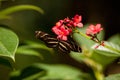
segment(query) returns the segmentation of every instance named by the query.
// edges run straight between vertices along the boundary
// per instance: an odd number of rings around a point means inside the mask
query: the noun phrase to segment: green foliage
[[[45,52],[41,53],[35,49],[42,49],[49,52],[49,54],[52,54],[53,53],[52,49],[49,48],[44,45],[44,44],[30,41],[26,41],[26,43],[25,41],[26,45],[19,46],[16,53],[17,54],[25,55],[30,56],[36,56],[43,60],[43,56],[41,55]]]
[[[97,49],[93,48],[99,44],[96,45],[96,43],[93,47],[91,54],[91,58],[97,62],[103,65],[104,67],[111,63],[116,59],[119,57],[120,57],[120,53],[113,51],[102,46],[99,46]],[[106,42],[104,43],[112,47],[117,50],[120,50],[120,47],[118,45],[108,42]],[[102,60],[105,59],[107,60]]]
[[[30,65],[34,63],[41,62],[46,62],[47,63],[53,61],[51,62],[56,61],[57,61],[55,57],[54,59],[55,56],[53,56],[54,54],[54,50],[50,48],[49,48],[42,43],[39,43],[31,41],[26,41],[25,40],[24,45],[19,46],[16,52],[16,69],[22,69],[29,66]],[[19,59],[23,58],[21,59],[25,61],[24,62]]]
[[[23,10],[33,10],[38,11],[38,12],[43,14],[44,13],[42,9],[36,6],[30,5],[16,5],[18,6],[13,6],[9,8],[5,9],[1,11],[0,12],[0,20],[3,19],[9,19],[11,17],[9,15],[16,12]]]
[[[112,74],[114,75],[110,75],[105,78],[105,80],[120,80],[120,74]]]
[[[15,80],[20,79],[20,80],[24,79],[25,80],[33,80],[45,74],[47,72],[45,70],[40,68],[36,66],[36,67],[32,65],[32,66],[27,67],[20,71],[20,70],[13,71],[10,75],[11,76],[10,80]]]
[[[112,36],[107,40],[114,43],[120,46],[120,34],[117,34]]]
[[[15,61],[15,53],[17,49],[19,41],[17,35],[13,32],[11,30],[0,27],[0,59],[1,57],[0,61],[2,64],[2,62],[8,66],[12,66],[13,64],[10,65],[10,63],[16,62]]]
[[[74,33],[73,36],[74,40],[81,46],[83,51],[81,52],[83,53],[73,52],[70,53],[71,57],[80,62],[83,62],[92,68],[96,77],[97,80],[103,80],[103,73],[101,74],[106,67],[107,66],[112,63],[117,59],[120,57],[120,52],[119,39],[119,35],[114,36],[109,39],[109,41],[112,41],[110,42],[104,41],[105,46],[102,46],[98,44],[96,44],[88,39],[88,41],[85,37],[81,36],[82,34],[81,35],[77,33]],[[102,40],[103,35],[104,34],[97,36],[102,39],[99,40]],[[80,29],[76,29],[78,30],[81,32],[82,32],[82,29],[79,30]],[[85,32],[84,29],[83,27],[83,31]],[[114,43],[118,43],[119,44],[114,44]],[[114,37],[115,39],[115,40],[113,39]],[[98,46],[98,48],[95,47]]]
[[[81,53],[71,51],[70,53],[71,57],[80,62],[84,61],[84,60],[86,57]]]
[[[40,80],[57,79],[64,80],[68,79],[77,80],[85,80],[90,79],[88,80],[93,80],[89,74],[84,73],[77,69],[73,67],[67,65],[57,64],[53,64],[55,65],[51,64],[52,65],[45,64],[37,64],[30,66],[24,69],[20,72],[19,73],[20,74],[16,75],[16,72],[18,73],[18,71],[14,72],[11,74],[11,80],[15,80],[18,78],[15,79],[15,77],[16,77],[26,80],[31,80],[35,79]]]

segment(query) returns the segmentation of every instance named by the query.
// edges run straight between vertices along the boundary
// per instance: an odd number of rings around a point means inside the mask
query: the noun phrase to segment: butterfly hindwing
[[[58,47],[61,52],[66,53],[70,53],[70,50],[72,50],[72,48],[71,44],[67,41],[66,41],[60,40],[62,41],[59,41]]]

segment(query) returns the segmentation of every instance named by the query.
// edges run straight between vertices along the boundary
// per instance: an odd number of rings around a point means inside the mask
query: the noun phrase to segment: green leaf
[[[88,80],[93,80],[89,74],[81,72],[81,71],[73,67],[67,65],[59,64],[35,64],[30,67],[28,67],[22,70],[20,75],[16,77],[22,78],[22,80],[36,80],[34,79],[39,80],[50,80],[48,79],[53,80],[59,80],[57,79],[62,80],[70,80],[68,79],[73,80],[86,80],[90,79]],[[13,75],[12,77],[14,77]]]
[[[93,40],[89,40],[77,33],[73,33],[73,35],[72,35],[74,40],[75,40],[80,46],[85,47],[89,49],[90,49],[91,46],[94,45],[95,42],[91,41]],[[88,23],[86,26],[85,24],[83,28],[77,28],[77,30],[85,34],[86,32],[86,30],[89,25]],[[98,37],[101,41],[104,37],[104,31],[100,32],[100,34],[98,34]]]
[[[27,67],[22,70],[18,70],[11,72],[10,76],[10,80],[19,80],[17,79],[24,80],[33,80],[45,74],[46,72],[46,71],[40,68],[34,66],[31,66]]]
[[[88,80],[86,79],[92,80],[89,75],[86,74],[81,72],[81,71],[73,67],[65,65],[58,64],[54,65],[40,65],[42,64],[38,65],[39,66],[47,71],[47,74],[44,76],[40,78],[39,79],[39,80],[44,79],[59,79],[64,80],[68,79],[73,80]]]
[[[115,34],[117,35],[114,35],[107,40],[111,42],[112,42],[118,45],[120,45],[120,34]]]
[[[108,65],[109,64],[113,62],[111,61],[113,61],[119,57],[120,57],[120,53],[117,52],[110,49],[106,48],[102,46],[99,46],[96,50],[95,47],[99,44],[95,44],[92,48],[91,57],[93,59],[104,66]],[[106,45],[108,45],[113,48],[117,50],[120,50],[120,46],[117,45],[109,42],[105,42]],[[103,60],[104,59],[106,60]]]
[[[10,16],[2,15],[0,16],[0,20],[6,19],[10,19],[11,17]]]
[[[14,62],[15,60],[15,53],[17,49],[19,41],[17,35],[13,32],[11,30],[0,27],[0,58],[2,58],[1,61],[3,61],[4,64],[4,60],[6,62],[10,61],[8,62]]]
[[[58,61],[58,59],[53,49],[49,48],[43,44],[42,43],[38,43],[33,41],[24,41],[22,44],[24,45],[19,46],[16,53],[16,69],[22,69],[34,63],[38,62],[53,63]],[[21,59],[22,57],[22,61]],[[24,63],[23,61],[24,59]]]
[[[33,10],[38,11],[38,12],[43,14],[44,13],[42,9],[39,7],[32,5],[16,5],[18,6],[13,6],[8,8],[1,11],[0,12],[0,19],[3,19],[8,17],[8,15],[18,11],[25,10]],[[3,18],[3,16],[4,16],[4,17]]]
[[[53,54],[54,52],[53,49],[51,49],[46,46],[44,44],[41,43],[33,42],[33,41],[25,41],[25,43],[26,45],[20,46],[18,47],[18,49],[17,49],[17,54],[28,55],[29,56],[30,55],[30,56],[36,56],[43,60],[44,58],[42,54],[46,54],[46,51],[48,51],[50,54]],[[41,49],[42,51],[37,51]],[[37,49],[39,49],[37,50]],[[43,52],[42,52],[43,51]]]
[[[105,80],[120,80],[120,74],[112,74],[114,75],[110,75],[105,78]]]
[[[84,53],[80,53],[71,51],[70,54],[71,57],[80,62],[82,62],[86,57],[82,54]]]
[[[98,51],[99,49],[99,51],[110,52],[107,54],[101,53],[108,56],[120,56],[120,51],[119,53],[120,47],[120,46],[111,42],[104,41],[106,42],[104,44],[111,47],[112,48],[107,48],[103,46],[99,46],[98,48],[94,48],[99,44],[96,44],[91,48]],[[115,50],[112,50],[113,49]]]
[[[0,57],[0,64],[11,67],[12,69],[12,66],[9,60],[5,58]]]
[[[49,48],[44,44],[40,42],[40,43],[32,41],[25,41],[25,44],[29,45],[27,46],[22,46],[25,48],[29,48],[40,49],[44,49],[50,52],[50,53],[54,53],[53,50],[54,49]]]
[[[43,60],[43,56],[37,51],[30,48],[24,48],[28,46],[23,46],[18,48],[16,53],[19,54],[25,55],[36,56]]]

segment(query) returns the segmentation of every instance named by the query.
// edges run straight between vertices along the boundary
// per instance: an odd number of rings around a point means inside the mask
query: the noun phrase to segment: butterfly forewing
[[[52,37],[48,37],[45,42],[48,47],[53,48],[58,46],[58,40],[56,38]]]
[[[44,32],[40,31],[36,31],[35,34],[36,32],[36,38],[37,38],[43,41],[43,43],[44,41],[46,45],[51,48],[57,47],[58,43],[58,39]]]

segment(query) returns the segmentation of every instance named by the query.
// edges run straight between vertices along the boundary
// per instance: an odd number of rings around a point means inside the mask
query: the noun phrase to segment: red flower
[[[62,26],[63,22],[63,20],[58,20],[60,21],[56,23],[56,27],[58,27]]]
[[[82,17],[78,15],[75,15],[74,18],[70,19],[68,17],[63,20],[59,20],[56,24],[52,29],[52,31],[56,34],[58,39],[65,40],[67,40],[67,36],[71,34],[69,33],[72,33],[72,29],[76,27],[83,27],[83,24],[81,23]]]
[[[75,15],[73,19],[74,22],[76,23],[80,23],[82,19],[82,17],[78,15]]]
[[[87,28],[89,29],[86,29],[86,33],[88,36],[97,34],[102,30],[104,29],[102,27],[101,29],[101,24],[96,24],[98,25],[91,25]]]
[[[52,28],[52,30],[53,32],[58,35],[57,38],[63,40],[67,40],[67,36],[69,35],[69,30],[66,30],[64,26],[62,26],[59,28],[55,26]]]
[[[76,26],[80,28],[84,26],[83,25],[82,23],[76,23],[74,22],[73,24],[75,28]]]
[[[68,22],[69,24],[70,20],[68,17],[64,19],[64,22],[67,23]]]
[[[80,28],[81,27],[83,27],[83,24],[81,23],[82,19],[82,16],[76,15],[75,15],[73,19],[72,17],[73,22],[72,22],[74,27],[76,27],[76,26]]]

